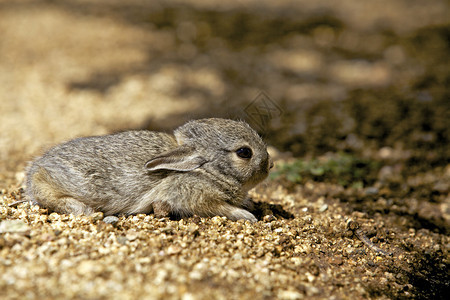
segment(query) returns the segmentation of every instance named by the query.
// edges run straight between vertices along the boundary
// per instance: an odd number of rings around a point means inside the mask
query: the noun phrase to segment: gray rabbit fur
[[[267,152],[266,145],[254,130],[246,122],[215,118],[191,121],[176,129],[173,135],[165,133],[148,131],[128,131],[109,135],[79,138],[57,145],[33,161],[27,170],[26,195],[28,200],[57,213],[90,214],[99,211],[106,215],[123,214],[154,213],[158,216],[166,216],[170,213],[181,216],[225,216],[232,220],[245,219],[253,222],[257,221],[254,215],[245,209],[247,192],[257,184],[266,178],[273,163]]]

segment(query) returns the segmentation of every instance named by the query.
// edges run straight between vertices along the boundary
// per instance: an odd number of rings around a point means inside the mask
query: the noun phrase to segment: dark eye
[[[238,148],[240,149],[236,150],[236,153],[240,158],[249,159],[252,157],[252,151],[251,149],[247,147],[242,147],[244,148]]]

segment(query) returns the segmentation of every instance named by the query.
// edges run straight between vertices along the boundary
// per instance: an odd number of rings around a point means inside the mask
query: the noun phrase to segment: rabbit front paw
[[[244,220],[248,220],[253,223],[257,222],[257,220],[255,216],[253,214],[246,210],[241,208],[235,207],[233,207],[228,215],[226,215],[226,217],[234,221],[243,219]]]

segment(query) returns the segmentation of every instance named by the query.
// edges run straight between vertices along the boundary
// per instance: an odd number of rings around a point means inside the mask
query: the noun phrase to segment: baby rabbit
[[[181,216],[199,215],[204,217],[217,215],[226,217],[232,220],[244,219],[253,222],[257,221],[254,215],[245,209],[247,191],[266,178],[273,163],[267,152],[266,146],[256,132],[246,122],[215,118],[191,121],[176,129],[174,135],[149,131],[129,131],[110,135],[78,138],[56,146],[32,162],[27,171],[26,196],[28,200],[57,213],[88,214],[99,211],[106,215],[121,214],[154,213],[158,216],[166,216],[170,213]]]

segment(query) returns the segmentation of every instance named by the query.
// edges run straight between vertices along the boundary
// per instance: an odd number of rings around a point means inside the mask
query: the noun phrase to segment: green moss
[[[345,153],[340,153],[323,159],[304,160],[298,159],[293,162],[287,163],[279,163],[269,177],[275,179],[281,178],[294,183],[302,183],[308,180],[337,183],[344,186],[361,187],[373,183],[380,167],[378,162],[372,160],[364,159]]]

